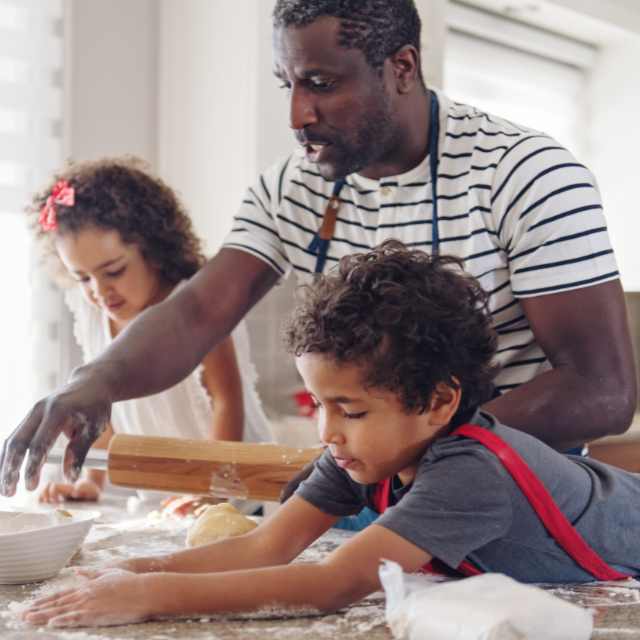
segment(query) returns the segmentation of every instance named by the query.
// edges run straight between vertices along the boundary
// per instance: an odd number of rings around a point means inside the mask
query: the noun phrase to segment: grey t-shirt
[[[389,509],[374,522],[391,530],[456,569],[465,558],[482,571],[503,573],[525,583],[587,582],[595,578],[575,563],[549,534],[517,484],[496,456],[479,442],[462,436],[439,438],[424,454],[414,482],[403,487],[396,475],[392,480]],[[592,549],[610,566],[623,573],[640,574],[640,477],[587,458],[560,454],[533,437],[502,425],[489,414],[478,412],[470,422],[493,432],[507,442],[521,457],[538,477],[569,521]],[[342,516],[357,514],[365,506],[377,511],[372,499],[375,485],[364,485],[353,481],[345,470],[338,468],[328,449],[318,462],[310,478],[299,486],[296,494],[325,513]]]

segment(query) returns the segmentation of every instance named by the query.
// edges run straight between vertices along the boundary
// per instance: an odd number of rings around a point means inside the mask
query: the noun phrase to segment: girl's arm
[[[23,620],[34,623],[48,623],[53,627],[120,624],[161,617],[192,616],[249,611],[272,606],[288,608],[309,607],[324,612],[334,611],[379,589],[378,568],[382,557],[398,562],[406,572],[413,572],[432,559],[429,554],[388,529],[374,524],[347,541],[317,565],[273,566],[293,559],[325,528],[338,519],[322,513],[295,495],[257,530],[239,538],[224,540],[201,548],[164,557],[164,570],[194,571],[199,574],[155,572],[137,575],[124,571],[111,571],[82,578],[68,590],[34,601],[23,614]],[[200,573],[213,568],[218,573]],[[262,539],[258,532],[265,526]]]
[[[202,362],[204,369],[202,373],[202,380],[210,395],[213,413],[208,436],[210,440],[243,441],[244,413],[241,377],[232,340],[229,336],[215,349],[208,354]]]
[[[85,468],[82,472],[82,477],[73,484],[50,482],[45,486],[39,496],[39,501],[50,503],[59,503],[69,499],[93,501],[97,500],[104,487],[106,476],[106,472],[103,470]],[[114,431],[110,423],[107,429],[97,441],[90,448],[107,450]]]
[[[219,346],[208,354],[202,362],[204,368],[201,375],[202,381],[210,396],[213,415],[208,432],[208,440],[243,441],[244,415],[242,382],[231,337],[227,337]],[[203,496],[173,496],[162,501],[163,517],[184,517],[194,514],[198,509],[207,505],[218,504],[225,499]]]

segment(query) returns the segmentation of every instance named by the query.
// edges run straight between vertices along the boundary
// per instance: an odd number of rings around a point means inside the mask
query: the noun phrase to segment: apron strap
[[[439,104],[436,94],[430,90],[431,105],[430,110],[429,135],[429,155],[430,173],[432,185],[432,242],[431,251],[432,255],[439,255],[439,249],[438,205],[437,188],[438,164],[439,124]]]
[[[604,562],[586,543],[566,518],[542,483],[519,455],[500,437],[487,430],[475,425],[465,424],[457,429],[449,435],[460,435],[478,441],[495,454],[516,482],[545,526],[558,543],[577,564],[599,580],[618,580],[632,576],[617,572]],[[391,478],[388,478],[376,484],[372,498],[375,506],[382,515],[389,506],[390,486]],[[483,573],[464,559],[456,570],[468,576],[479,575]],[[445,564],[435,558],[422,568],[430,573],[443,574],[434,561]]]
[[[335,180],[332,194],[327,204],[320,228],[316,233],[308,247],[310,251],[317,252],[317,258],[315,270],[314,274],[322,274],[330,241],[333,239],[338,213],[341,201],[340,193],[345,183],[344,179]]]
[[[374,505],[378,510],[380,514],[383,514],[389,506],[389,502],[390,484],[391,478],[386,478],[386,479],[377,483],[374,488],[374,492],[372,498]]]
[[[374,488],[374,492],[372,498],[374,505],[381,514],[385,512],[389,505],[390,487],[391,477],[377,483]],[[422,570],[435,575],[456,575],[456,571],[435,557],[421,568]],[[465,575],[470,576],[481,575],[483,572],[477,569],[467,561],[463,560],[458,567],[457,571]]]
[[[451,435],[461,435],[478,441],[495,454],[520,487],[545,526],[558,543],[577,564],[599,580],[614,580],[627,578],[631,575],[617,572],[604,562],[586,543],[566,518],[542,483],[519,455],[503,440],[493,433],[475,425],[466,424],[455,430]]]

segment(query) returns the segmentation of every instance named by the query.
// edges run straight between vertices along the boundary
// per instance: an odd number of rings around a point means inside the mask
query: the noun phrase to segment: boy
[[[298,291],[298,303],[284,329],[285,344],[320,409],[319,434],[328,447],[311,476],[273,516],[249,534],[161,557],[125,561],[106,571],[82,574],[73,588],[32,602],[23,615],[26,621],[59,627],[126,623],[161,617],[249,611],[267,605],[334,611],[379,589],[379,558],[393,559],[411,573],[435,559],[468,573],[500,571],[524,582],[567,582],[640,573],[640,545],[636,544],[640,515],[628,505],[640,499],[640,478],[581,457],[563,456],[528,435],[500,425],[494,418],[476,409],[491,396],[496,340],[487,310],[488,295],[473,277],[463,273],[459,259],[411,251],[392,239],[370,254],[345,257],[328,275]],[[512,454],[496,455],[474,437],[499,436],[524,459],[586,542],[577,552],[562,526],[556,543],[506,467]],[[364,505],[383,513],[375,523],[343,544],[318,565],[286,565],[343,516],[357,513]],[[467,422],[465,436],[449,434]],[[563,516],[553,515],[552,531]],[[537,487],[534,502],[545,492]]]

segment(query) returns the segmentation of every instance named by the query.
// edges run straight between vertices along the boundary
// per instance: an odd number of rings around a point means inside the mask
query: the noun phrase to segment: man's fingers
[[[73,484],[80,476],[81,468],[91,443],[86,444],[86,449],[80,458],[78,454],[72,447],[73,442],[70,442],[65,451],[63,462],[63,473]]]
[[[61,430],[55,430],[47,431],[47,427],[50,422],[49,420],[43,420],[40,427],[33,438],[29,447],[29,454],[25,471],[25,484],[28,490],[32,491],[36,489],[39,483],[41,470],[46,460],[47,454],[53,446]]]
[[[65,429],[65,433],[71,438],[66,450],[63,465],[63,469],[65,476],[74,482],[79,478],[83,464],[91,446],[105,431],[109,424],[110,414],[104,415],[97,414],[92,416],[76,412],[72,425],[74,429]]]
[[[26,447],[17,444],[12,446],[6,441],[0,478],[0,492],[3,496],[8,497],[14,495],[20,475],[20,470],[26,451]]]
[[[38,486],[41,470],[46,460],[46,456],[53,446],[65,425],[64,414],[51,407],[47,402],[42,402],[35,407],[41,407],[39,413],[41,417],[36,429],[30,434],[30,441],[28,445],[29,455],[25,470],[25,483],[28,490],[34,490]]]
[[[42,417],[43,408],[42,403],[38,403],[32,409],[27,416],[4,443],[0,471],[0,494],[4,496],[12,496],[15,492],[17,483],[19,479],[19,472],[30,442],[37,431]]]

